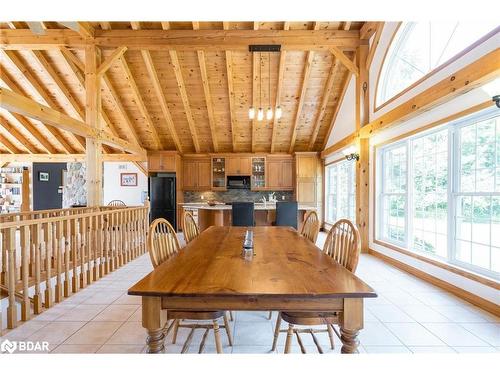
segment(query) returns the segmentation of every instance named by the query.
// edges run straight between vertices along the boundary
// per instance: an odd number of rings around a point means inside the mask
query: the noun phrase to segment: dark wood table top
[[[211,227],[203,232],[170,260],[161,265],[129,289],[128,294],[146,296],[197,297],[226,297],[230,296],[261,297],[320,298],[363,298],[376,297],[374,290],[355,275],[335,262],[318,248],[292,228],[286,227],[270,227],[253,227],[254,235],[254,256],[252,261],[247,261],[241,257],[243,239],[247,228],[241,227]]]

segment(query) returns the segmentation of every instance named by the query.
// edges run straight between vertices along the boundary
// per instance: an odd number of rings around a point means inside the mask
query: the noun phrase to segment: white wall
[[[355,131],[355,111],[353,110],[355,107],[355,78],[352,74],[340,108],[336,118],[335,125],[333,128],[327,143],[326,147],[330,146],[351,134]]]
[[[106,206],[111,200],[122,200],[127,206],[139,205],[143,205],[142,196],[142,191],[148,191],[147,178],[132,162],[125,162],[121,163],[117,162],[104,162],[104,182],[103,191],[104,193],[103,202]],[[120,173],[137,173],[138,177],[138,186],[132,187],[120,186]]]

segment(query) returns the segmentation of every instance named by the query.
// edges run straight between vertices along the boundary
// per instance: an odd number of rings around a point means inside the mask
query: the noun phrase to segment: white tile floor
[[[360,353],[457,353],[500,352],[500,318],[490,314],[436,287],[397,269],[369,255],[361,255],[357,274],[378,292],[379,298],[367,300],[365,304],[365,327],[360,334]],[[144,353],[146,333],[141,324],[140,298],[125,294],[128,288],[152,270],[149,258],[146,254],[15,329],[4,333],[0,340],[7,338],[13,340],[49,341],[49,351],[58,353]],[[235,321],[230,323],[234,338],[234,347],[229,346],[225,333],[221,331],[225,353],[270,353],[276,314],[270,322],[265,312],[235,312]],[[171,345],[171,333],[167,338],[167,353],[179,353],[189,330],[181,328],[176,345]],[[189,352],[197,353],[203,331],[199,331],[195,335],[189,348]],[[316,348],[311,338],[304,334],[303,341],[308,353],[317,353]],[[326,334],[320,337],[324,351],[338,353],[340,349],[340,342],[336,339],[336,350],[328,351],[328,340]],[[205,353],[214,353],[216,347],[211,333],[208,338]],[[285,336],[281,334],[278,344],[278,353],[283,353]],[[296,339],[292,351],[300,352]],[[320,246],[325,239],[323,233],[317,242]]]

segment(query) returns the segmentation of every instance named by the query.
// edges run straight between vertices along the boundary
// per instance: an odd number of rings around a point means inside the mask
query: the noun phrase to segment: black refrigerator
[[[163,173],[158,173],[149,177],[150,216],[150,222],[158,218],[166,218],[174,228],[177,228],[176,223],[176,179],[175,174]]]

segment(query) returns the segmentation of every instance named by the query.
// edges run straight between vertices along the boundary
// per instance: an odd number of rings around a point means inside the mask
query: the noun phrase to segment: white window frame
[[[500,192],[489,192],[485,193],[471,192],[466,193],[460,192],[459,180],[460,148],[459,130],[463,127],[499,116],[498,108],[489,108],[457,120],[405,138],[377,148],[375,157],[378,168],[375,180],[377,191],[377,199],[375,216],[377,220],[375,231],[376,239],[402,248],[413,253],[441,261],[499,280],[500,273],[458,260],[456,256],[456,223],[455,218],[457,210],[457,202],[460,197],[465,195],[476,196],[492,196],[500,197]],[[448,177],[447,198],[448,206],[447,241],[446,258],[414,250],[412,244],[414,236],[412,218],[413,206],[412,202],[413,188],[412,141],[425,136],[442,131],[444,129],[448,129]],[[406,183],[405,206],[405,241],[396,241],[385,236],[383,220],[384,210],[383,204],[384,196],[392,194],[385,193],[382,181],[385,175],[385,166],[383,160],[383,153],[397,147],[406,146]]]

